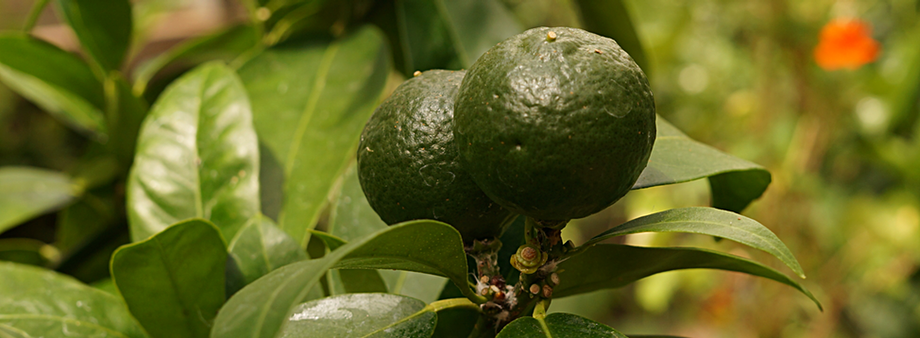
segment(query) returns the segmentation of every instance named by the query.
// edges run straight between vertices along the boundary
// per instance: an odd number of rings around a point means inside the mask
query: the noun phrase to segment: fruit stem
[[[539,240],[534,236],[534,232],[536,228],[536,220],[530,217],[526,217],[525,222],[525,229],[524,233],[525,239],[525,244],[534,244],[539,245]]]

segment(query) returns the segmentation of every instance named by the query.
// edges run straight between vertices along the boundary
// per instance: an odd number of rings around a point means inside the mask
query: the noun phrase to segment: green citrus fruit
[[[626,52],[613,40],[577,28],[534,28],[500,43],[483,54],[469,69],[458,92],[455,107],[454,134],[460,155],[460,162],[470,173],[476,183],[492,199],[515,212],[540,220],[559,221],[588,216],[612,204],[628,192],[646,165],[656,136],[654,100],[646,76]]]
[[[454,99],[465,72],[457,71],[430,70],[402,83],[376,110],[366,125],[361,137],[357,157],[359,181],[371,206],[386,223],[391,224],[417,219],[435,219],[452,225],[460,232],[465,242],[499,236],[512,216],[511,212],[491,200],[479,189],[459,162],[451,128]]]

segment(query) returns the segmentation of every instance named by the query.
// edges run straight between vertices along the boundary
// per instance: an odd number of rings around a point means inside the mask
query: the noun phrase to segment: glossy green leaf
[[[587,241],[583,246],[589,246],[609,238],[630,234],[646,232],[677,232],[709,235],[732,240],[769,253],[778,258],[799,276],[805,278],[804,272],[795,257],[780,239],[770,230],[751,218],[731,212],[705,207],[690,207],[669,210],[641,217],[627,222],[606,231]]]
[[[518,318],[509,324],[498,334],[496,338],[525,338],[535,337],[558,338],[585,338],[604,337],[627,338],[627,336],[608,326],[583,317],[572,314],[564,313],[553,313],[544,317],[531,317],[527,316]]]
[[[121,299],[83,284],[71,277],[40,268],[12,263],[0,262],[0,301],[0,333],[9,333],[14,337],[60,337],[65,332],[75,337],[111,337],[115,338],[134,337],[148,337],[131,316]]]
[[[0,233],[36,216],[59,209],[64,206],[82,193],[82,185],[71,180],[67,175],[58,172],[35,168],[25,167],[0,167]]]
[[[288,323],[281,332],[280,337],[311,337],[315,336],[348,338],[354,337],[430,337],[434,330],[437,320],[436,312],[427,309],[424,302],[403,296],[384,294],[348,294],[318,300],[302,304],[295,308]]]
[[[650,64],[647,57],[626,4],[621,0],[576,0],[577,6],[584,29],[594,33],[612,38],[629,54],[645,73],[650,73]]]
[[[215,226],[204,220],[188,220],[174,225],[144,241],[123,246],[116,251],[112,258],[111,269],[113,280],[131,312],[152,337],[207,337],[212,321],[225,299],[225,267],[227,260],[227,253],[219,231]]]
[[[454,299],[437,302],[427,305],[419,300],[403,296],[387,294],[351,294],[326,298],[302,304],[296,307],[279,337],[301,337],[314,336],[347,338],[352,337],[431,337],[434,332],[440,311],[448,309],[476,309],[475,305],[465,299]]]
[[[58,12],[73,30],[85,51],[106,71],[118,70],[123,62],[130,43],[132,32],[132,17],[131,6],[128,0],[56,0]]]
[[[250,25],[237,25],[209,35],[187,41],[151,59],[144,62],[136,69],[133,93],[140,94],[145,91],[150,80],[167,66],[178,65],[189,66],[212,60],[223,60],[229,62],[259,44],[259,37],[254,27]]]
[[[284,190],[284,199],[277,220],[280,227],[294,237],[302,246],[306,246],[310,234],[308,230],[314,227],[338,177],[342,174],[353,157],[361,130],[377,103],[389,71],[388,51],[383,37],[376,29],[367,26],[335,41],[316,40],[308,42],[293,43],[267,50],[254,58],[239,70],[252,101],[254,123],[260,139],[271,152],[270,156],[278,160],[285,178],[282,187],[263,184],[262,191]]]
[[[684,182],[708,177],[712,190],[712,203],[713,207],[736,212],[740,212],[754,200],[761,196],[771,181],[770,173],[759,165],[724,153],[691,139],[658,115],[657,120],[657,138],[648,165],[632,189],[637,189]]]
[[[289,317],[291,311],[308,293],[328,270],[334,267],[347,268],[390,268],[435,273],[448,276],[465,288],[468,296],[474,297],[466,279],[466,261],[459,233],[447,224],[428,220],[403,223],[386,229],[376,234],[349,243],[328,254],[323,258],[295,263],[280,268],[248,285],[230,298],[217,317],[211,337],[274,337]]]
[[[611,244],[598,244],[559,264],[561,282],[553,291],[554,297],[561,297],[603,289],[622,287],[642,278],[659,273],[674,270],[704,268],[740,272],[773,280],[793,287],[812,299],[820,310],[821,304],[808,290],[782,273],[754,261],[710,250],[691,248],[653,248]]]
[[[514,16],[499,0],[399,0],[385,3],[377,14],[377,22],[386,32],[394,48],[395,65],[407,77],[417,70],[469,68],[478,57],[494,45],[522,31]]]
[[[86,64],[77,57],[43,41],[22,34],[0,34],[0,79],[12,90],[33,102],[56,118],[82,132],[104,139],[106,132],[103,109],[105,105],[103,86]]]
[[[307,259],[306,253],[293,238],[279,228],[267,217],[258,215],[239,231],[236,236],[229,244],[228,249],[232,264],[228,264],[228,290],[231,295],[246,285],[273,270],[288,264]]]
[[[158,100],[145,120],[139,137],[136,157],[128,179],[127,193],[129,222],[133,241],[143,240],[176,222],[195,217],[208,219],[220,228],[224,238],[234,238],[237,231],[259,212],[258,185],[259,156],[256,135],[252,127],[250,107],[244,87],[232,70],[220,63],[210,63],[196,68],[173,83]]]
[[[455,284],[463,286],[467,285],[466,256],[461,243],[454,240],[455,229],[446,224],[434,221],[423,220],[402,223],[402,227],[393,226],[374,235],[368,244],[349,248],[349,253],[336,263],[335,268],[387,269],[404,270],[444,276],[452,280]],[[360,243],[366,241],[356,241],[345,246],[350,246],[354,243]]]

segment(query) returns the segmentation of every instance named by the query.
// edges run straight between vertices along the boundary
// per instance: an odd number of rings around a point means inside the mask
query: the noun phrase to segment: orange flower
[[[880,44],[870,36],[871,30],[868,24],[857,19],[835,19],[824,26],[821,31],[819,44],[814,51],[814,56],[818,65],[826,70],[832,70],[844,68],[853,70],[877,59],[880,51]]]

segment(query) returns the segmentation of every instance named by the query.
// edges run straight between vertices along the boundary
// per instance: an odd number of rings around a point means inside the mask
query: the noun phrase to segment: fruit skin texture
[[[533,28],[495,46],[477,60],[468,71],[459,90],[455,107],[454,133],[463,165],[489,197],[515,212],[540,220],[566,220],[588,216],[609,206],[628,192],[647,164],[656,135],[654,99],[645,75],[632,59],[612,40],[577,28]]]
[[[357,156],[359,182],[370,204],[385,223],[391,224],[418,219],[435,219],[452,225],[458,230],[466,243],[471,243],[473,239],[481,239],[499,236],[510,222],[512,213],[490,199],[482,192],[459,162],[451,128],[455,95],[465,73],[461,71],[430,70],[404,82],[376,110],[362,133]]]

